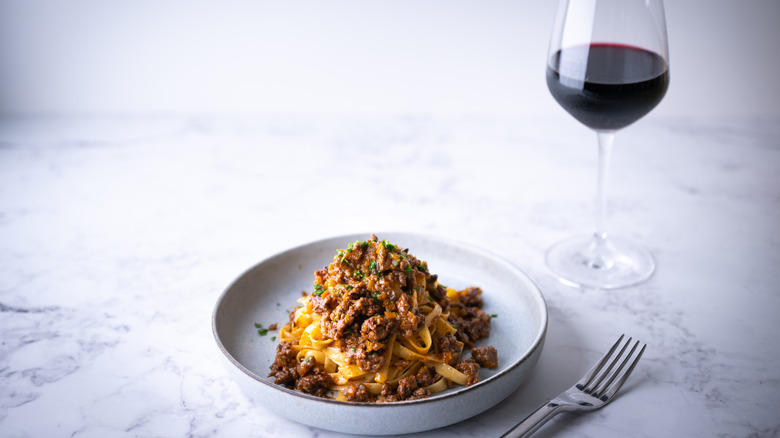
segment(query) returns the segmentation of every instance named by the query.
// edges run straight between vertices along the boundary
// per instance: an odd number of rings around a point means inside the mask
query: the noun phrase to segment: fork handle
[[[561,404],[551,400],[546,403],[533,412],[527,417],[503,435],[501,438],[521,438],[528,437],[536,431],[550,419],[557,414],[562,411]]]

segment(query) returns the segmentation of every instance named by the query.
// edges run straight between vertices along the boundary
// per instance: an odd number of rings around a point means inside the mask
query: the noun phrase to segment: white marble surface
[[[4,117],[0,123],[0,436],[121,436],[340,436],[279,418],[247,400],[222,367],[211,332],[211,311],[220,292],[247,267],[277,251],[308,241],[344,233],[393,230],[431,233],[485,247],[515,262],[537,280],[549,304],[549,338],[537,369],[523,387],[490,412],[424,436],[498,436],[546,399],[572,384],[622,331],[648,342],[648,351],[619,398],[606,409],[585,415],[561,415],[537,436],[616,437],[759,437],[780,435],[780,342],[780,319],[780,122],[776,119],[646,118],[618,135],[613,163],[609,229],[642,240],[657,255],[658,271],[646,284],[620,291],[578,291],[555,282],[543,264],[544,249],[560,239],[591,229],[596,156],[593,135],[567,116],[506,118],[424,117],[169,116],[165,117]]]

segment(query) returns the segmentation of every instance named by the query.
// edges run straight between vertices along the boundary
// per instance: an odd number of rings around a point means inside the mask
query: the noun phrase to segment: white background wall
[[[557,2],[553,0],[386,0],[210,1],[0,0],[0,114],[37,113],[235,112],[286,111],[345,113],[402,113],[562,114],[545,87],[544,72],[547,45]],[[665,100],[655,111],[658,115],[780,115],[780,0],[667,0],[666,7],[670,41],[672,84]]]

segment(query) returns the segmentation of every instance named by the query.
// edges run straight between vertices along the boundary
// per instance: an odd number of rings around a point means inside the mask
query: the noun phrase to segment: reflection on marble
[[[485,247],[515,262],[538,282],[549,304],[549,337],[539,365],[523,387],[489,412],[424,436],[498,436],[539,404],[572,384],[622,331],[648,342],[648,351],[619,398],[607,409],[584,415],[562,415],[539,432],[537,436],[777,436],[780,432],[779,318],[780,293],[780,125],[777,120],[660,120],[650,117],[618,134],[611,177],[609,229],[643,241],[657,257],[659,271],[644,285],[617,291],[579,291],[557,283],[543,265],[544,250],[560,238],[589,231],[595,174],[595,138],[568,118],[509,119],[493,118],[259,116],[255,117],[3,118],[0,126],[0,436],[339,436],[282,419],[246,399],[224,370],[211,334],[210,315],[219,293],[248,266],[287,247],[337,234],[393,230],[431,233]]]

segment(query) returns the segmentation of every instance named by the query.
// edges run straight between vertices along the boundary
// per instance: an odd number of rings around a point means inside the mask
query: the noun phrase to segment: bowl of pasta
[[[454,424],[491,408],[520,387],[540,357],[547,329],[547,308],[540,290],[524,272],[506,260],[480,248],[428,235],[395,233],[344,235],[308,243],[271,256],[245,271],[220,295],[213,313],[212,330],[227,371],[251,400],[286,418],[315,427],[353,434],[385,435],[418,432]]]

